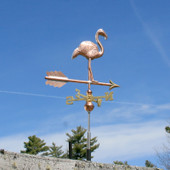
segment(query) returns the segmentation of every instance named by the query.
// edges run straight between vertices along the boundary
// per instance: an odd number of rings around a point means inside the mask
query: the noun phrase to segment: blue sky
[[[87,61],[84,57],[80,56],[71,61],[71,56],[74,49],[79,45],[81,41],[88,40],[95,42],[95,33],[99,28],[103,28],[108,36],[108,41],[100,37],[105,50],[103,57],[92,61],[92,67],[94,78],[99,81],[106,82],[112,81],[120,85],[120,88],[113,89],[114,93],[114,101],[103,102],[99,109],[95,104],[95,108],[91,115],[91,126],[92,136],[98,136],[100,147],[94,154],[94,161],[106,163],[111,163],[115,160],[127,161],[132,165],[143,166],[147,158],[157,165],[157,162],[155,150],[161,147],[163,143],[167,143],[164,128],[168,124],[170,108],[170,78],[170,50],[169,46],[170,42],[170,13],[169,9],[170,1],[166,0],[162,1],[158,0],[144,0],[140,1],[134,0],[109,0],[105,1],[97,0],[90,1],[66,0],[61,1],[57,0],[45,1],[47,0],[16,0],[0,1],[0,59],[1,63],[0,72],[0,113],[1,117],[0,122],[0,148],[15,152],[19,152],[23,147],[23,142],[27,141],[27,137],[34,134],[43,139],[49,146],[53,141],[58,145],[63,145],[63,149],[67,149],[66,137],[65,133],[70,131],[80,125],[87,128],[87,113],[83,110],[84,102],[76,102],[72,105],[66,105],[66,96],[76,96],[75,88],[81,89],[81,93],[85,93],[88,85],[80,84],[68,83],[61,88],[56,88],[45,85],[45,79],[46,71],[62,71],[67,77],[77,79],[87,80]],[[92,86],[93,96],[100,96],[109,91],[108,87]]]

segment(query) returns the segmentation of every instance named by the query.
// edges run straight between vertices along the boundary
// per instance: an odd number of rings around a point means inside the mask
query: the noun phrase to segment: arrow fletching
[[[52,78],[53,77],[57,77],[64,80],[65,79],[69,79],[60,71],[55,71],[53,72],[52,70],[51,72],[47,72],[47,75]],[[46,83],[46,85],[54,86],[55,87],[59,87],[59,88],[66,84],[66,82],[62,81],[51,80],[47,80]]]

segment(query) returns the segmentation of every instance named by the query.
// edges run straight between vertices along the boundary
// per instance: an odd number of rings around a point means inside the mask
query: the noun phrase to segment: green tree
[[[165,129],[166,132],[169,133],[170,133],[170,127],[168,126],[166,126]]]
[[[157,167],[155,165],[150,162],[151,161],[146,160],[145,162],[145,166],[148,167]]]
[[[42,141],[40,138],[36,137],[36,135],[32,135],[34,136],[30,136],[28,137],[29,141],[28,142],[24,142],[24,148],[26,149],[25,151],[21,151],[21,153],[24,153],[36,155],[39,153],[46,151],[49,149],[48,146],[45,146],[46,144],[43,139]]]
[[[75,131],[74,129],[70,130],[72,131],[72,135],[68,133],[65,134],[68,136],[67,142],[72,142],[72,157],[73,159],[84,160],[86,159],[87,145],[87,137],[86,139],[85,134],[87,130],[81,126],[78,126]],[[97,137],[93,137],[95,138],[92,138],[90,142],[91,146],[91,153],[95,151],[99,146],[99,144],[97,144]],[[93,158],[93,156],[90,157]]]
[[[128,162],[126,160],[125,162],[119,161],[114,161],[112,162],[116,165],[128,165]]]
[[[49,146],[48,152],[43,153],[43,156],[49,156],[53,157],[62,158],[64,153],[64,150],[63,152],[61,148],[63,147],[61,146],[57,146],[53,141],[52,146]]]

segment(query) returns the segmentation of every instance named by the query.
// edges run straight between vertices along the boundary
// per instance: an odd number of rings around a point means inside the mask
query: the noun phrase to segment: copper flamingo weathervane
[[[91,81],[95,81],[94,80],[91,67],[91,60],[98,58],[102,56],[104,52],[104,49],[100,41],[99,40],[99,35],[104,36],[106,40],[107,39],[107,35],[104,31],[103,29],[99,29],[96,33],[95,37],[96,41],[101,49],[101,51],[99,51],[97,45],[90,41],[85,41],[81,42],[80,46],[74,50],[72,57],[72,59],[76,58],[79,55],[81,55],[87,58],[88,60],[88,65],[89,75],[90,73],[89,77]]]
[[[95,80],[94,79],[91,67],[91,60],[96,59],[102,56],[103,56],[104,50],[103,46],[99,40],[99,35],[103,36],[106,40],[107,39],[107,35],[103,29],[99,29],[96,33],[95,38],[101,50],[102,51],[99,51],[97,45],[94,43],[90,41],[84,41],[80,43],[79,47],[74,50],[72,57],[72,59],[76,58],[79,55],[81,55],[88,59],[88,80],[84,80],[70,79],[65,76],[61,71],[55,71],[47,72],[47,76],[45,76],[45,79],[47,79],[46,84],[56,87],[61,87],[68,82],[71,82],[88,84],[88,89],[86,95],[80,94],[80,90],[76,89],[77,94],[75,98],[71,96],[66,97],[66,104],[73,104],[74,101],[81,101],[85,99],[86,103],[84,107],[85,109],[88,113],[88,122],[87,141],[87,160],[91,160],[90,140],[91,136],[90,129],[90,113],[94,108],[94,106],[92,102],[96,102],[99,107],[101,104],[103,98],[107,101],[109,100],[113,100],[113,92],[108,93],[107,91],[104,96],[97,96],[95,98],[92,94],[91,88],[91,84],[93,85],[97,85],[108,86],[110,87],[109,90],[120,86],[114,83],[110,80],[109,83],[99,82]]]

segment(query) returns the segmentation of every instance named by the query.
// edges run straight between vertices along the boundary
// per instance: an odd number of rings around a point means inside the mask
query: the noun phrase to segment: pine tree
[[[69,137],[68,138],[67,141],[72,143],[72,152],[73,150],[72,157],[73,159],[84,160],[86,159],[87,145],[87,137],[86,139],[85,134],[87,130],[81,126],[78,126],[76,130],[72,129],[71,132],[72,130],[72,135],[71,135],[68,133],[65,134]],[[91,152],[94,152],[99,146],[100,145],[95,143],[97,143],[97,137],[93,137],[95,138],[92,138],[90,142],[91,146]],[[90,157],[93,158],[93,156]]]
[[[165,129],[166,132],[170,134],[170,127],[168,126],[166,126]]]
[[[53,157],[62,158],[64,153],[61,149],[63,147],[61,146],[57,146],[53,141],[52,146],[49,146],[49,150],[48,151],[50,152],[47,152],[43,153],[43,156],[49,156]]]
[[[24,153],[36,155],[41,152],[47,151],[49,149],[48,146],[45,146],[46,144],[43,139],[42,141],[40,138],[36,137],[36,135],[32,135],[34,136],[30,136],[28,137],[29,141],[28,142],[24,142],[24,148],[26,148],[26,149],[25,151],[21,151],[21,153]]]
[[[127,165],[128,167],[128,162],[126,160],[125,162],[119,161],[114,161],[112,162],[116,165]]]
[[[152,167],[150,168],[157,167],[155,165],[150,162],[151,161],[146,160],[145,163],[146,168],[147,167]]]

